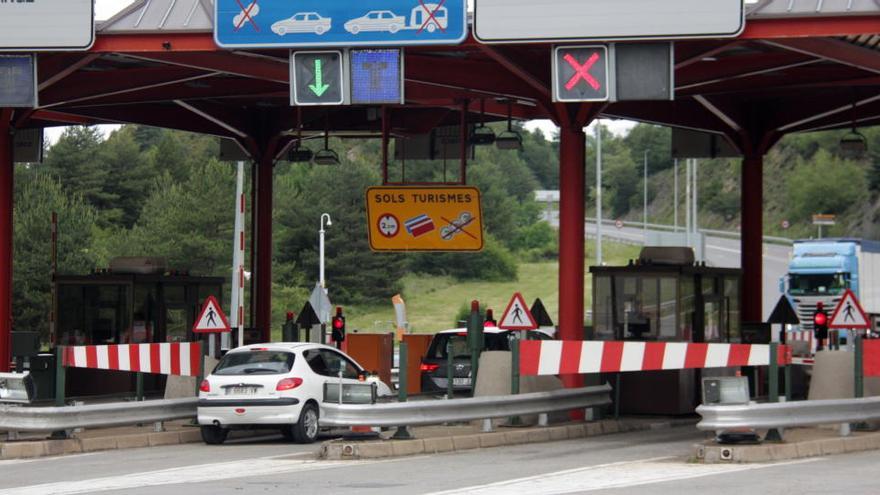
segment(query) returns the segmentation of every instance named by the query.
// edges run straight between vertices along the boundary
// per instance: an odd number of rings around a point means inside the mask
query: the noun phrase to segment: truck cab
[[[880,243],[876,242],[845,238],[824,239],[795,241],[787,275],[780,282],[780,289],[789,299],[796,311],[801,322],[801,330],[813,332],[812,317],[818,302],[822,302],[827,311],[831,312],[837,305],[846,289],[852,290],[860,300],[866,312],[877,315],[880,303],[880,264]]]

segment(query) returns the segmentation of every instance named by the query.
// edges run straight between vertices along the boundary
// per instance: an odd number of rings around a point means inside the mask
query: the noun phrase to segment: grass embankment
[[[556,322],[559,296],[558,281],[558,263],[554,261],[532,263],[522,263],[518,265],[518,280],[505,282],[459,281],[452,278],[421,275],[408,275],[404,280],[404,290],[401,294],[407,305],[407,313],[411,331],[415,333],[430,333],[454,327],[456,315],[462,307],[467,307],[474,298],[494,310],[495,318],[500,319],[507,304],[514,292],[521,292],[529,305],[539,296],[551,316]],[[350,306],[346,308],[347,326],[350,332],[356,329],[361,332],[376,333],[394,331],[394,312],[390,300],[387,305],[365,306]],[[639,247],[603,241],[603,254],[606,265],[621,265],[638,256]],[[595,263],[593,241],[588,241],[588,256],[586,266],[585,309],[590,309],[592,300],[591,283],[587,267]]]

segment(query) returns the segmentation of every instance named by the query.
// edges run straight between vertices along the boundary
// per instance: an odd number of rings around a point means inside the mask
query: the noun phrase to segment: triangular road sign
[[[849,329],[870,329],[870,321],[858,301],[854,293],[849,289],[847,289],[834,311],[829,321],[828,328]]]
[[[527,306],[522,295],[518,291],[512,297],[501,319],[498,324],[499,328],[510,330],[532,330],[539,327]]]
[[[301,328],[305,329],[310,328],[315,325],[319,325],[321,322],[310,302],[306,301],[296,320],[296,324]]]
[[[797,325],[801,323],[796,313],[792,307],[787,296],[783,295],[779,300],[768,319],[766,323],[775,324],[788,324]]]
[[[227,319],[215,297],[210,294],[205,302],[199,315],[193,327],[193,333],[218,333],[229,332],[231,328]]]
[[[554,326],[553,322],[540,298],[536,298],[531,307],[530,311],[536,322],[541,327],[552,327]]]

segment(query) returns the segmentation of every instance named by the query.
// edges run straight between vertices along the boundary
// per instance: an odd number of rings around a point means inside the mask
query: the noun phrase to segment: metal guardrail
[[[610,396],[611,386],[606,385],[504,396],[494,396],[460,399],[388,403],[369,405],[354,405],[322,404],[320,422],[321,426],[350,426],[354,425],[375,426],[413,426],[544,413],[607,405],[611,403]]]
[[[195,417],[197,412],[197,398],[192,398],[123,402],[57,407],[27,407],[11,405],[0,405],[0,430],[15,432],[49,432],[79,428],[121,426],[142,423],[148,423]]]
[[[869,398],[816,400],[742,405],[701,405],[695,411],[704,418],[697,424],[697,429],[712,431],[742,428],[762,429],[783,428],[824,424],[855,423],[880,419],[880,397]]]

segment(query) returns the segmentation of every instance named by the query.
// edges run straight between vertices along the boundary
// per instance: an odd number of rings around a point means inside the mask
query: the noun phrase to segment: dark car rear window
[[[444,333],[436,334],[432,340],[425,358],[432,359],[447,359],[446,347],[451,341],[453,358],[466,358],[470,356],[467,343],[467,337],[465,332],[457,333]],[[510,351],[510,346],[511,332],[503,332],[499,333],[484,333],[484,350],[489,351]],[[550,337],[540,332],[535,332],[529,331],[528,338],[532,340],[548,340]]]
[[[288,373],[292,368],[295,356],[292,352],[278,351],[258,350],[254,351],[227,353],[221,360],[213,372],[214,375],[240,375],[263,374],[279,374]]]

